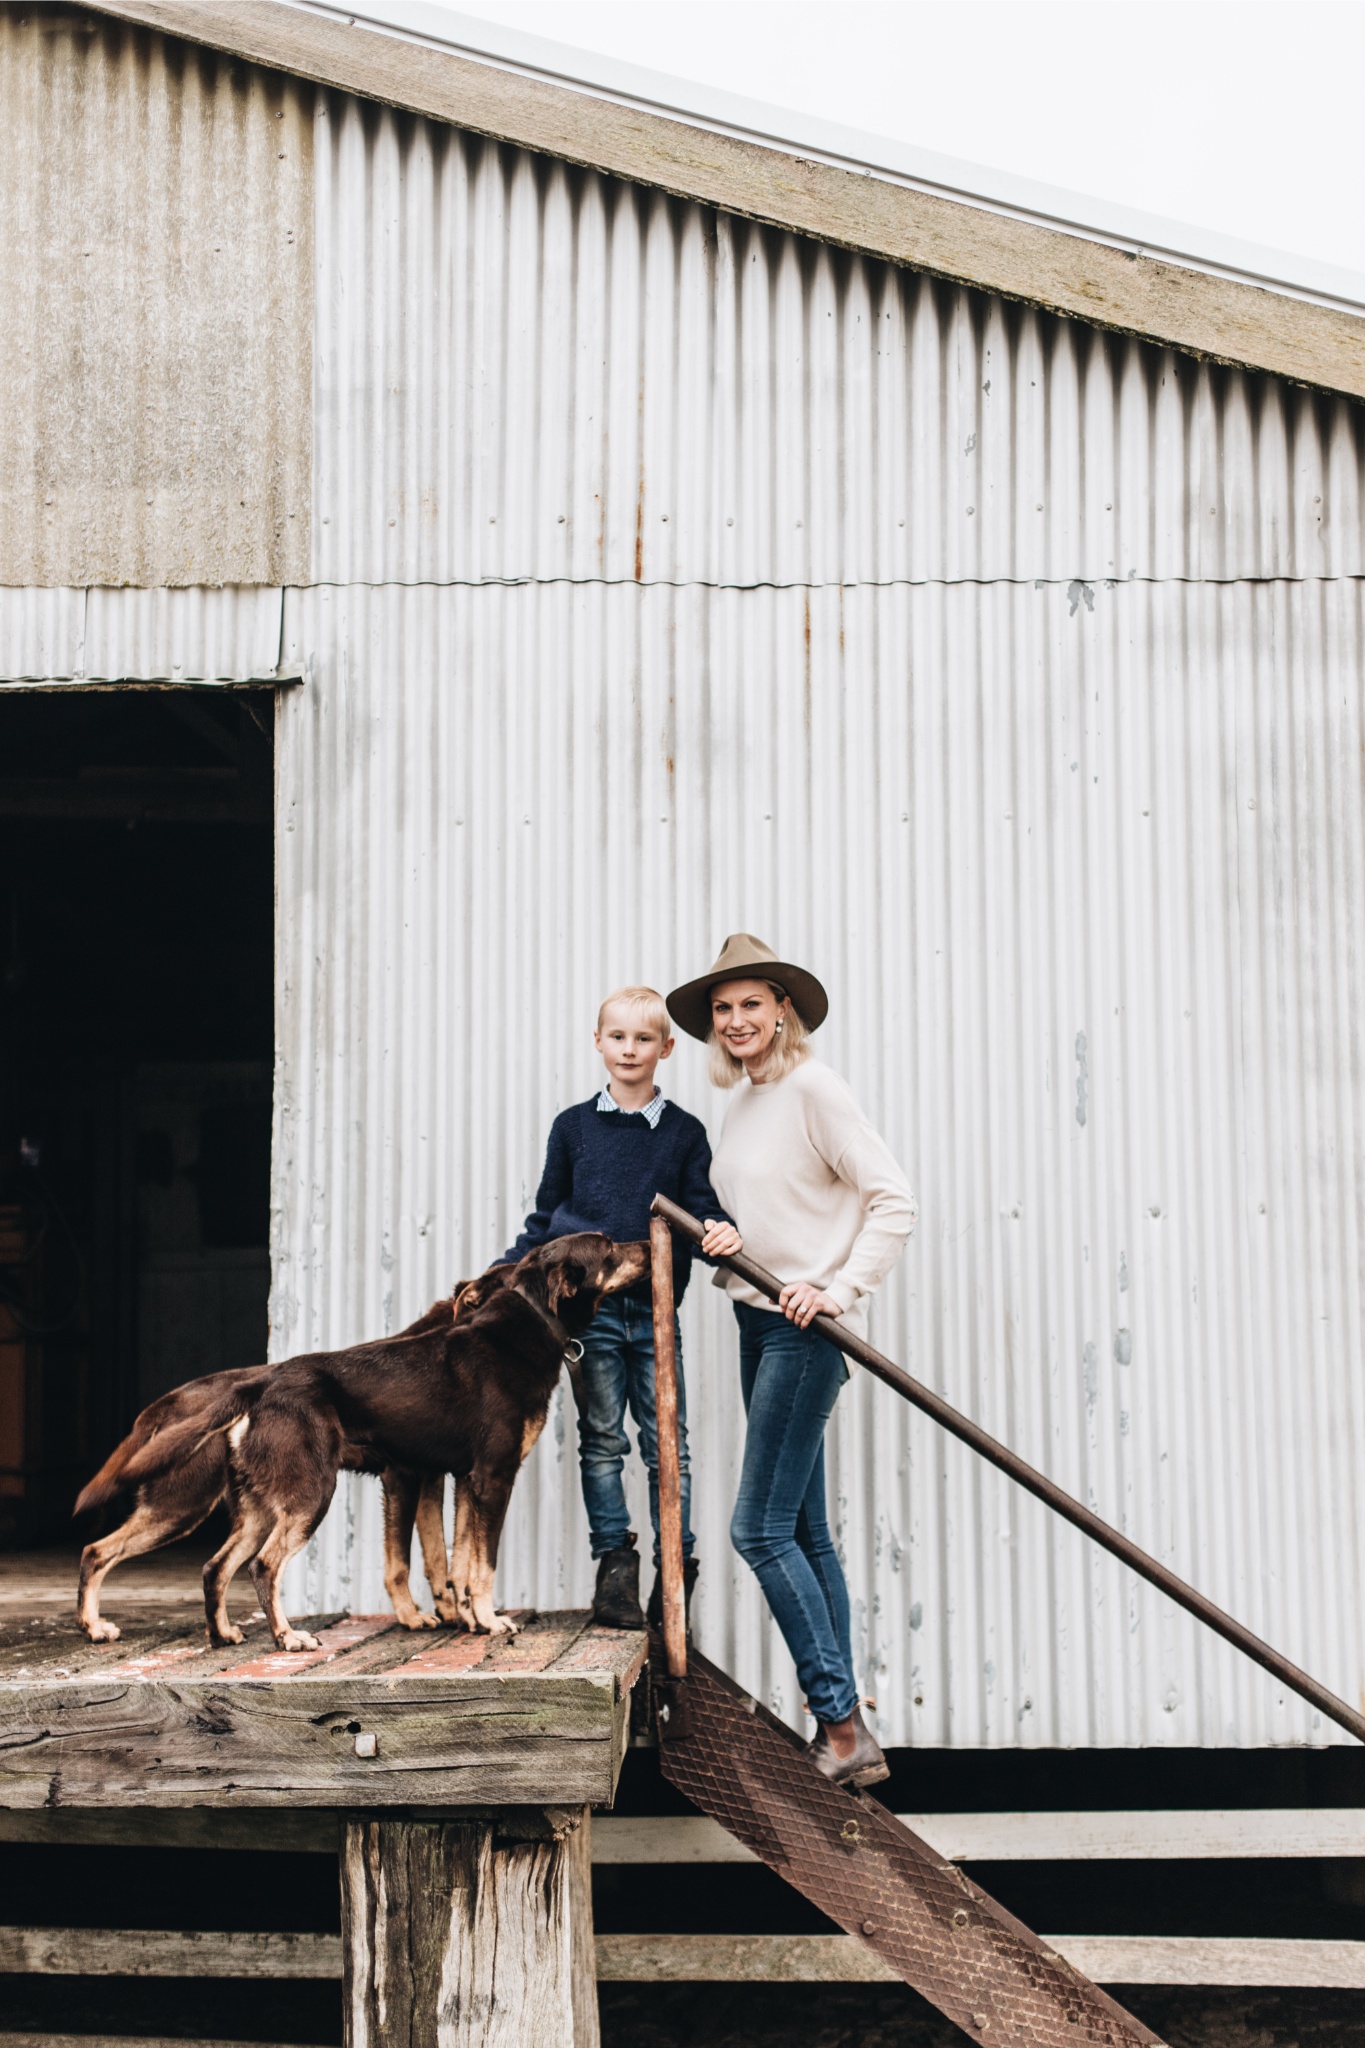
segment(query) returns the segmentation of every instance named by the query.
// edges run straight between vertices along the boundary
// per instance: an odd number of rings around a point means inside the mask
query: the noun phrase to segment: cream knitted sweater
[[[842,1079],[810,1056],[778,1082],[756,1085],[742,1078],[731,1099],[710,1173],[714,1190],[742,1234],[746,1253],[783,1279],[809,1281],[840,1302],[844,1327],[865,1336],[868,1300],[898,1258],[916,1220],[918,1207],[903,1173]],[[714,1280],[736,1299],[764,1307],[774,1306],[739,1278],[721,1269]]]

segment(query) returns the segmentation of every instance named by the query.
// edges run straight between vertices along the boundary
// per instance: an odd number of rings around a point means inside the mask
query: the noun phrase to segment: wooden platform
[[[261,1619],[244,1621],[246,1642],[229,1650],[206,1647],[201,1620],[167,1605],[118,1615],[125,1634],[115,1645],[91,1645],[67,1615],[16,1605],[0,1610],[0,1809],[213,1808],[467,1809],[521,1805],[580,1807],[612,1800],[627,1736],[630,1691],[644,1663],[645,1636],[589,1627],[586,1611],[530,1616],[517,1637],[488,1638],[446,1631],[407,1633],[389,1616],[317,1616],[301,1624],[321,1636],[317,1653],[278,1654]]]

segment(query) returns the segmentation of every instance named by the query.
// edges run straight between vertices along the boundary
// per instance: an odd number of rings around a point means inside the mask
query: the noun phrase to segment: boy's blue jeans
[[[658,1454],[652,1309],[650,1305],[619,1296],[604,1301],[583,1337],[584,1354],[578,1370],[580,1473],[594,1560],[624,1546],[631,1529],[621,1474],[630,1447],[625,1425],[627,1405],[637,1427],[639,1447],[648,1475],[655,1564],[659,1563]],[[677,1342],[677,1379],[683,1549],[685,1559],[692,1556],[695,1542],[690,1523],[690,1470],[681,1343]]]
[[[780,1313],[735,1302],[739,1330],[741,1382],[748,1423],[740,1485],[730,1527],[733,1546],[754,1571],[795,1662],[810,1711],[820,1722],[839,1722],[859,1703],[851,1655],[850,1613],[846,1582],[827,1527],[823,1434],[848,1372],[841,1353],[815,1332],[801,1329]]]

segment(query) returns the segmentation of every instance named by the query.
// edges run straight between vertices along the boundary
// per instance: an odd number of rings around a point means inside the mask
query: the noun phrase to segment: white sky
[[[633,64],[1040,181],[1365,273],[1362,81],[1365,77],[1365,3],[1354,0],[1015,0],[1015,5],[927,0],[466,0],[459,13]],[[398,13],[400,1],[361,0],[367,14]]]

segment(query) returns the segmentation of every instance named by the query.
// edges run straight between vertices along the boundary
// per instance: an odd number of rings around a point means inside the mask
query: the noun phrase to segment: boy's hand
[[[731,1223],[712,1219],[707,1223],[700,1248],[703,1254],[710,1257],[732,1255],[742,1250],[743,1239]]]
[[[778,1303],[780,1310],[799,1327],[806,1328],[817,1315],[839,1317],[842,1313],[841,1305],[831,1296],[809,1283],[788,1283],[782,1290]]]

